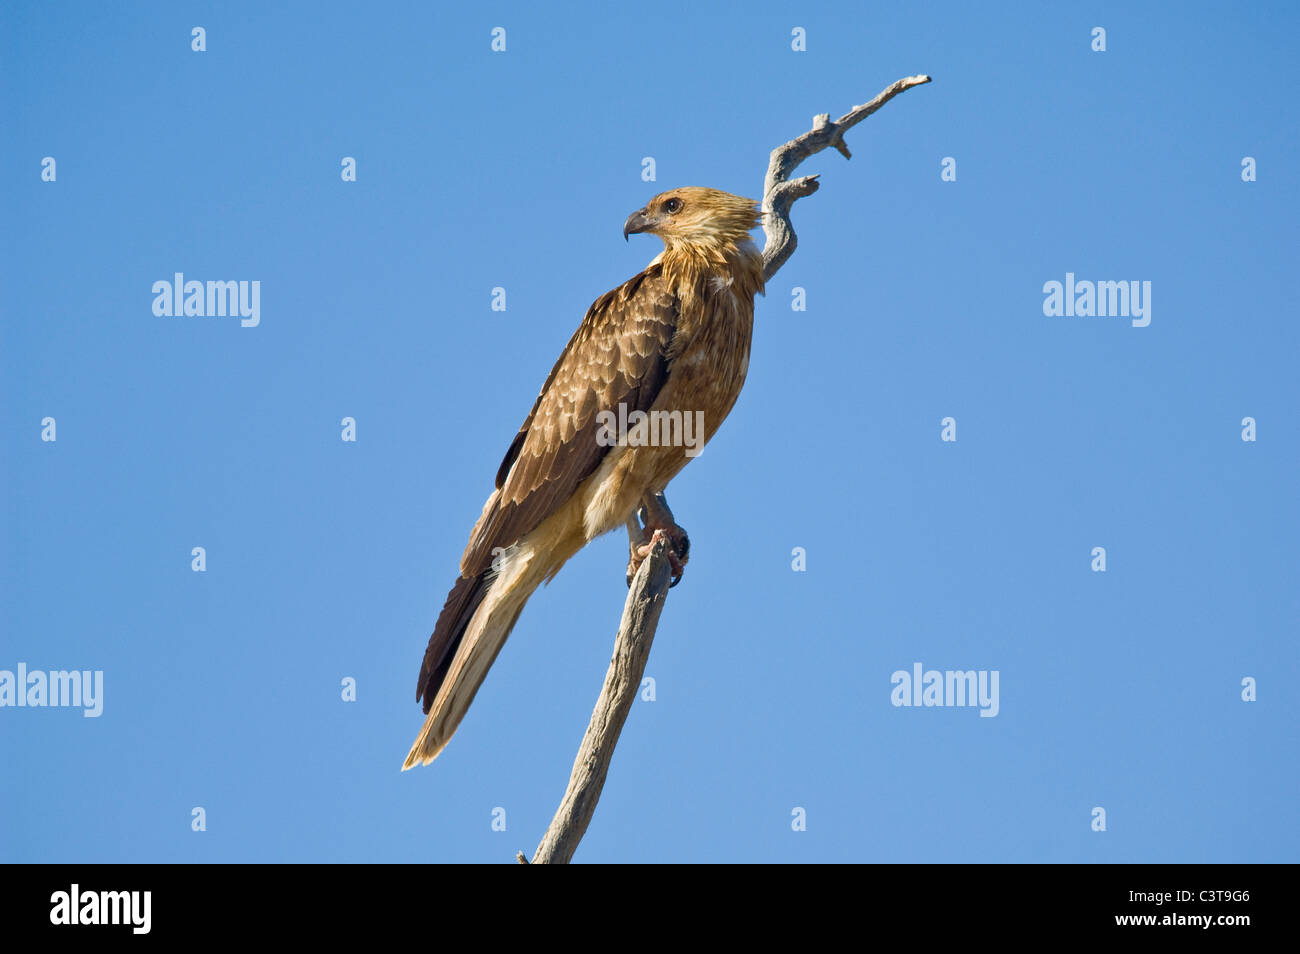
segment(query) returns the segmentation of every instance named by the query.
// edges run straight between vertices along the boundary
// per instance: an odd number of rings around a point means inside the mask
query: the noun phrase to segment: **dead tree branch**
[[[633,578],[616,639],[614,651],[601,692],[576,759],[565,795],[531,863],[569,863],[587,828],[603,787],[613,753],[627,716],[638,692],[671,579],[667,539],[660,537]]]
[[[766,240],[763,256],[765,280],[770,280],[795,250],[797,238],[789,217],[792,205],[798,199],[813,193],[819,188],[818,174],[790,179],[791,174],[807,158],[829,147],[835,147],[846,159],[852,156],[844,140],[844,133],[903,91],[931,82],[929,75],[916,75],[895,81],[869,102],[855,107],[836,121],[830,121],[828,113],[815,116],[811,130],[773,150],[765,179],[762,203],[763,224]]]
[[[565,795],[531,863],[569,863],[588,826],[598,801],[621,730],[638,692],[671,579],[667,540],[659,539],[632,580],[605,682],[577,756]],[[794,201],[818,190],[817,175],[788,178],[805,159],[831,146],[847,158],[851,157],[843,134],[904,90],[930,82],[930,76],[920,75],[897,80],[871,100],[832,122],[827,113],[816,116],[811,130],[773,150],[765,179],[762,206],[765,236],[764,279],[770,279],[795,250],[797,240],[789,215]],[[517,856],[519,863],[529,863],[521,851]]]

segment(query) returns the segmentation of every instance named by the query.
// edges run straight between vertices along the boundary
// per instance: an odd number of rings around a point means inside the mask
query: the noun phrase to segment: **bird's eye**
[[[669,214],[674,214],[680,210],[682,206],[682,203],[678,198],[674,197],[664,201],[662,208]]]

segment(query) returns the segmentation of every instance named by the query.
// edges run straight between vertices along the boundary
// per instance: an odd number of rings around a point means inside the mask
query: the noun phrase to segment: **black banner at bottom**
[[[489,867],[278,865],[34,865],[9,867],[10,885],[0,895],[0,914],[7,939],[35,934],[94,942],[106,938],[237,939],[286,934],[298,941],[368,939],[406,930],[422,933],[453,918],[465,929],[508,944],[503,930],[524,939],[542,929],[552,935],[613,921],[634,932],[682,929],[697,937],[718,931],[734,941],[752,931],[770,941],[769,933],[787,927],[811,939],[845,926],[857,936],[914,936],[918,939],[1122,935],[1183,941],[1198,936],[1229,942],[1262,928],[1283,929],[1282,901],[1293,872],[1286,867],[1237,865],[1101,866],[731,866],[627,866],[608,871],[598,881],[540,882],[516,865],[509,879],[491,874]]]

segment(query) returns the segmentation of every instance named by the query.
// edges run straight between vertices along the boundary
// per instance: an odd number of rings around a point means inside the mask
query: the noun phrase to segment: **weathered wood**
[[[660,535],[635,575],[626,601],[605,682],[577,756],[564,797],[531,863],[568,863],[587,829],[603,787],[614,750],[631,707],[637,696],[661,613],[665,603],[671,576],[668,554],[669,541]]]
[[[819,188],[818,175],[804,176],[793,180],[789,177],[805,159],[829,147],[835,147],[847,160],[851,154],[843,138],[845,132],[880,108],[899,93],[931,81],[929,75],[916,75],[895,81],[869,102],[855,107],[836,121],[830,121],[828,113],[814,116],[813,129],[772,150],[765,180],[762,203],[763,225],[766,238],[763,255],[765,280],[770,280],[795,250],[797,238],[789,217],[792,205],[798,199],[813,193]]]

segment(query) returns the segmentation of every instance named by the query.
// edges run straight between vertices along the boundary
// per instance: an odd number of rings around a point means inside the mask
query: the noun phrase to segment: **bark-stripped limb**
[[[603,787],[613,753],[629,711],[637,696],[671,578],[667,538],[658,538],[634,577],[629,591],[604,684],[576,759],[565,795],[531,863],[568,863],[587,829]],[[522,864],[527,861],[520,852],[516,857]]]
[[[814,117],[812,129],[772,151],[765,180],[762,203],[763,224],[766,240],[763,256],[765,280],[770,280],[795,250],[798,240],[789,217],[792,205],[798,199],[813,193],[819,188],[818,175],[790,178],[795,169],[807,158],[829,147],[834,147],[847,159],[851,154],[843,138],[845,132],[880,108],[897,95],[909,89],[932,81],[928,75],[916,75],[897,80],[868,102],[855,107],[837,120],[831,121],[828,114],[820,114]]]

